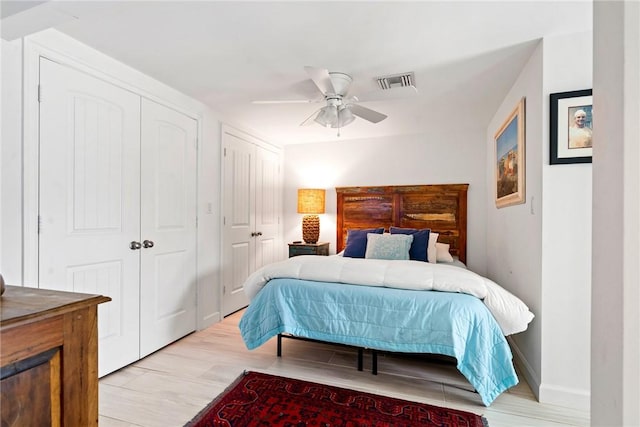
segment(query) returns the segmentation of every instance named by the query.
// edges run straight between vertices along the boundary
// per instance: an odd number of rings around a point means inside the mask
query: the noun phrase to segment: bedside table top
[[[289,246],[308,246],[313,247],[327,245],[330,243],[328,242],[319,242],[315,243],[295,242],[291,242],[293,243],[288,243]]]

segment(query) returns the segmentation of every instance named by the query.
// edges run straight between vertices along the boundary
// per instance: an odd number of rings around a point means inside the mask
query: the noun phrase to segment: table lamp
[[[298,189],[298,201],[297,212],[304,214],[302,222],[302,228],[303,240],[308,244],[318,243],[319,235],[320,222],[318,214],[323,214],[325,211],[325,189]]]

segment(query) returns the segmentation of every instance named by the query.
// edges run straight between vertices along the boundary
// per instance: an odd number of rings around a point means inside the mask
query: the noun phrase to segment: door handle
[[[131,241],[129,246],[131,250],[137,250],[141,248],[142,246],[140,242],[135,241]]]
[[[252,232],[251,235],[251,237],[261,236],[262,234],[262,232]]]
[[[258,232],[257,231],[256,236],[262,236],[262,232]]]
[[[150,248],[154,247],[154,242],[149,240],[144,240],[143,243],[143,247],[146,248]]]

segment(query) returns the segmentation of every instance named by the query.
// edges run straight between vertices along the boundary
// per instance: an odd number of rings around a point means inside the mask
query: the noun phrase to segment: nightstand
[[[299,243],[289,243],[289,258],[296,256],[303,255],[318,255],[329,256],[329,242],[321,242],[313,244]]]

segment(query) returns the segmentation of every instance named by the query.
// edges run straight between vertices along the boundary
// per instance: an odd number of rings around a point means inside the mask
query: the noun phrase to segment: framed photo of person
[[[550,164],[592,163],[593,102],[591,89],[557,93],[550,94]]]
[[[496,207],[500,208],[526,202],[525,201],[525,98],[523,97],[505,120],[495,135],[495,197]]]

